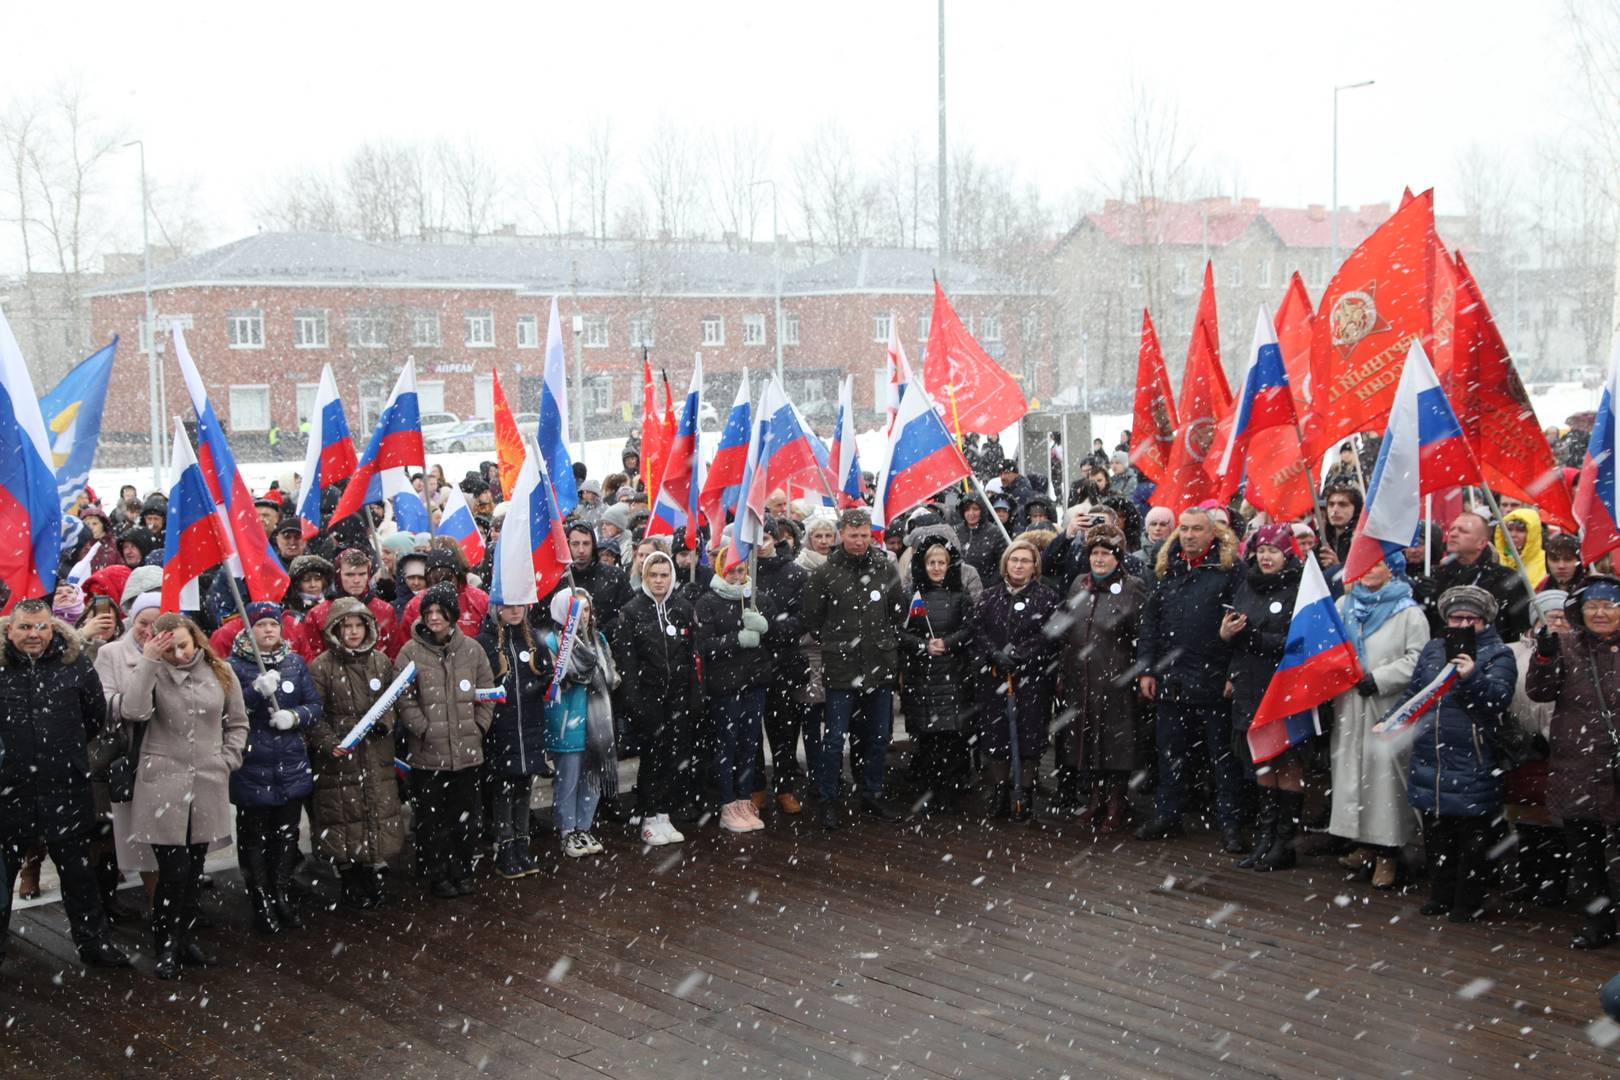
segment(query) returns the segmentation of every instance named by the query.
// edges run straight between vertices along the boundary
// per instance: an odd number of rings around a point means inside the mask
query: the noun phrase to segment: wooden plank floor
[[[514,884],[485,877],[475,899],[437,903],[406,886],[406,898],[383,912],[317,914],[309,931],[265,940],[248,931],[245,901],[232,880],[208,903],[224,925],[204,935],[228,963],[169,985],[151,979],[146,955],[135,972],[87,973],[75,962],[59,905],[19,912],[0,986],[0,1077],[582,1077],[1023,1078],[1047,1077],[1614,1076],[1620,1061],[1597,1017],[1596,988],[1620,966],[1620,949],[1584,955],[1567,949],[1574,915],[1502,911],[1483,924],[1460,927],[1418,916],[1419,895],[1378,894],[1321,858],[1293,872],[1263,875],[1236,870],[1206,834],[1157,845],[957,818],[894,828],[863,822],[829,837],[808,821],[772,818],[769,831],[740,839],[703,828],[683,847],[652,852],[612,834],[607,857],[560,864]],[[143,933],[121,929],[120,939],[147,949]]]

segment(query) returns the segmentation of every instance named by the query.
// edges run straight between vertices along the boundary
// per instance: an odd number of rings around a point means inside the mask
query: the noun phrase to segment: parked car
[[[475,419],[453,425],[431,436],[424,435],[424,446],[428,453],[458,453],[466,451],[493,451],[495,447],[494,421],[485,419]]]
[[[421,414],[421,429],[425,439],[441,434],[449,429],[462,423],[460,417],[456,414],[448,412],[427,412]]]

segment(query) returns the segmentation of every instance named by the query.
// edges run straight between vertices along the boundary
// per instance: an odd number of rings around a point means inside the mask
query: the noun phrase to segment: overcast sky
[[[936,3],[920,2],[508,4],[326,3],[273,4],[37,4],[7,11],[7,60],[0,68],[0,102],[40,93],[64,77],[82,74],[95,107],[146,140],[149,169],[157,176],[195,176],[218,243],[250,230],[252,196],[295,167],[333,163],[363,138],[471,137],[497,154],[523,159],[538,138],[566,143],[593,118],[612,117],[619,152],[633,160],[636,143],[664,113],[683,125],[721,130],[751,122],[772,133],[780,158],[825,118],[840,121],[866,157],[915,131],[932,151],[936,121]],[[1134,78],[1177,106],[1202,158],[1218,167],[1225,188],[1287,206],[1329,201],[1332,85],[1374,79],[1377,85],[1342,96],[1340,191],[1345,205],[1395,199],[1403,186],[1437,186],[1441,209],[1456,207],[1446,190],[1460,148],[1476,141],[1511,161],[1538,138],[1560,136],[1578,92],[1563,4],[1552,2],[1153,4],[947,0],[950,135],[1018,168],[1058,205],[1068,193],[1107,181],[1127,85]],[[128,186],[131,217],[138,206],[134,152],[107,180]]]

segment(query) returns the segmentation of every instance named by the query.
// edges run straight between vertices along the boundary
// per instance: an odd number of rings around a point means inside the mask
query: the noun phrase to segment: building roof
[[[152,272],[151,287],[263,286],[462,287],[511,289],[521,293],[606,295],[771,296],[775,289],[775,265],[769,257],[753,253],[651,246],[603,249],[503,243],[482,244],[363,240],[343,235],[309,232],[263,232],[175,261]],[[863,249],[783,274],[783,293],[789,295],[831,292],[931,293],[936,266],[954,293],[1020,292],[1010,278],[951,260],[942,265],[928,252],[884,249]],[[141,291],[141,277],[125,277],[88,290],[90,296]]]
[[[1323,205],[1303,208],[1262,207],[1257,200],[1216,197],[1190,202],[1143,200],[1132,204],[1110,199],[1101,211],[1087,213],[1082,221],[1124,246],[1141,246],[1153,244],[1220,247],[1232,243],[1258,221],[1270,229],[1286,248],[1327,248],[1331,246],[1332,219]],[[1392,214],[1389,203],[1342,209],[1339,216],[1339,247],[1351,251]]]

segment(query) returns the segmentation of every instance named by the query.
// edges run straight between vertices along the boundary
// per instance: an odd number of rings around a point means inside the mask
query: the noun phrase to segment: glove
[[[291,710],[281,709],[272,713],[269,722],[272,728],[279,731],[286,731],[294,729],[299,724],[296,716]]]
[[[1560,644],[1557,634],[1544,623],[1536,629],[1536,652],[1539,657],[1549,660],[1558,656],[1560,649]]]
[[[992,657],[993,661],[998,668],[1004,669],[1009,669],[1014,666],[1014,660],[1008,649],[1004,648],[998,648],[993,652]]]
[[[280,680],[278,672],[271,670],[267,670],[253,679],[251,686],[262,696],[271,697],[279,685]]]
[[[739,644],[742,648],[751,649],[756,648],[760,645],[761,639],[760,632],[746,628],[738,631],[737,635]]]
[[[1355,689],[1361,696],[1366,697],[1376,696],[1379,691],[1375,678],[1370,673],[1363,675],[1356,685]]]
[[[769,623],[766,617],[761,613],[752,609],[744,608],[741,616],[743,627],[758,634],[764,634],[769,628]]]

